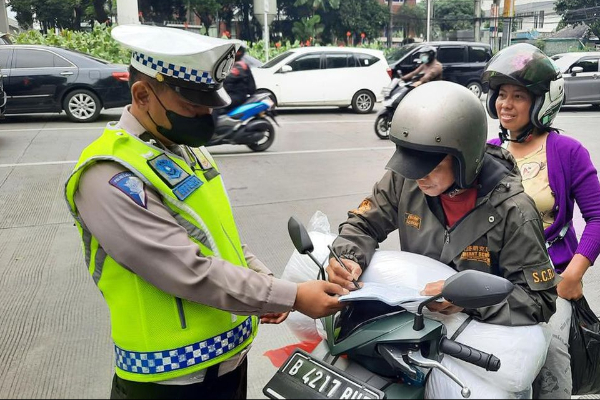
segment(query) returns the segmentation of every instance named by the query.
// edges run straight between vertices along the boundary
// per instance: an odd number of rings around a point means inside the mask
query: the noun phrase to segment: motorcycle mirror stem
[[[312,253],[314,247],[309,235],[302,223],[299,220],[292,216],[288,221],[288,232],[296,250],[301,254],[308,255],[311,259],[319,268],[319,274],[318,279],[325,280],[325,272],[323,266]]]

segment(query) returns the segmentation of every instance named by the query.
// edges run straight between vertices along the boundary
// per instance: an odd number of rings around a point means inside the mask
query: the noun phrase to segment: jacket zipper
[[[187,327],[184,310],[183,307],[183,303],[181,299],[177,297],[175,298],[179,316],[180,321],[182,330],[187,328]]]

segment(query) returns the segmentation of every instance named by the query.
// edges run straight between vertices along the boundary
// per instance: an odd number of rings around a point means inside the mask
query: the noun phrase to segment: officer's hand
[[[338,302],[338,295],[348,294],[349,291],[336,284],[320,280],[298,283],[296,299],[294,305],[294,309],[314,319],[319,318],[333,314],[345,307],[346,304]]]
[[[438,302],[434,301],[434,302],[428,304],[427,307],[430,311],[437,312],[448,315],[460,312],[464,309],[463,308],[456,306],[451,303],[447,301]],[[428,283],[425,287],[421,292],[422,295],[431,296],[435,296],[441,294],[445,281],[443,280],[434,282]]]
[[[260,316],[260,322],[264,324],[279,324],[287,319],[287,318],[289,314],[289,310],[288,312],[280,313],[270,313],[264,314]]]
[[[354,261],[342,258],[341,260],[348,269],[347,270],[337,262],[336,258],[331,258],[327,267],[328,280],[350,290],[355,290],[356,288],[351,279],[358,279],[362,273],[362,270],[358,263],[354,262]],[[362,287],[362,282],[358,285]]]
[[[417,81],[415,82],[411,85],[415,88],[421,85],[422,85],[423,82],[419,81]]]

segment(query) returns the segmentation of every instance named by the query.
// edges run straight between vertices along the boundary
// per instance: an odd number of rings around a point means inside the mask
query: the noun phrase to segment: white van
[[[287,51],[274,58],[260,67],[252,68],[257,90],[269,93],[277,105],[282,107],[295,106],[333,106],[346,107],[351,106],[356,113],[368,113],[372,111],[374,103],[382,100],[382,89],[391,81],[391,71],[382,51],[362,48],[340,47],[304,47]]]

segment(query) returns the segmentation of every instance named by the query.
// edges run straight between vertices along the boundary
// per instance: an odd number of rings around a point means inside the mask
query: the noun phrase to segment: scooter
[[[379,301],[356,301],[337,314],[322,319],[327,337],[310,353],[298,349],[287,359],[263,389],[263,394],[272,399],[294,398],[313,399],[326,398],[357,399],[395,399],[424,398],[425,385],[429,372],[434,368],[441,371],[461,387],[461,395],[465,398],[470,397],[470,389],[456,375],[440,363],[445,354],[492,371],[498,371],[502,362],[496,357],[447,338],[445,326],[440,322],[424,317],[423,309],[427,304],[442,298],[460,307],[469,308],[485,307],[498,304],[505,300],[514,288],[513,284],[504,278],[473,270],[468,270],[457,273],[446,280],[441,295],[431,297],[419,304],[417,312],[413,314],[398,306],[391,306]],[[308,255],[319,267],[319,277],[326,276],[323,267],[311,253],[314,249],[311,239],[303,225],[293,217],[288,221],[288,229],[294,245],[300,254]]]
[[[389,135],[391,123],[394,113],[400,102],[414,87],[413,84],[420,79],[423,75],[422,73],[415,75],[410,81],[406,82],[401,79],[401,74],[399,71],[397,76],[393,79],[390,84],[382,89],[382,93],[384,97],[382,104],[384,107],[378,114],[375,121],[374,127],[376,135],[381,139],[389,139]]]
[[[218,116],[214,136],[206,146],[211,146],[225,144],[241,144],[246,145],[252,150],[258,152],[267,150],[273,143],[275,139],[275,130],[273,123],[278,125],[275,118],[274,103],[270,98],[268,94],[254,94],[248,98],[246,102],[225,114]]]

